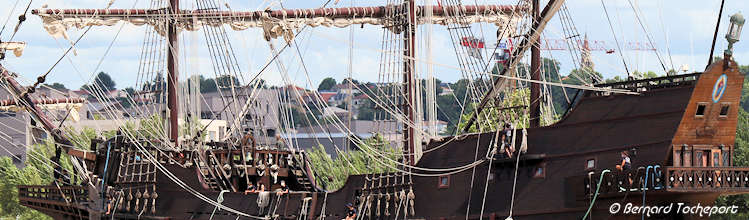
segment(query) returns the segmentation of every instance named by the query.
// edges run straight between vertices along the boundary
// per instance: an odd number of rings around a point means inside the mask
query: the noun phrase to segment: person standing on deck
[[[625,150],[620,153],[621,158],[620,162],[616,165],[616,169],[626,174],[630,185],[633,183],[630,170],[631,170],[631,159],[628,151]]]
[[[504,127],[501,133],[500,132],[501,138],[501,142],[503,146],[503,148],[505,152],[508,157],[512,157],[514,150],[512,145],[511,147],[512,130],[510,124],[506,122],[505,124],[504,122]]]
[[[347,210],[347,212],[345,220],[355,220],[357,216],[357,211],[351,203],[347,203],[349,204],[346,204]]]
[[[281,188],[276,192],[277,196],[280,196],[284,194],[289,193],[289,189],[284,180],[281,180],[280,184]]]
[[[625,150],[620,153],[621,157],[621,159],[620,163],[616,165],[616,169],[620,171],[627,171],[631,169],[631,159],[630,159],[628,151]]]
[[[244,193],[246,195],[250,193],[254,193],[256,192],[256,188],[252,182],[249,182],[249,184],[247,188]]]

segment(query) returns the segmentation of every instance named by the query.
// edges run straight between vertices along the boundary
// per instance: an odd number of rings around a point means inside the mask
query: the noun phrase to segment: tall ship
[[[412,0],[388,1],[382,6],[338,7],[337,2],[325,1],[321,7],[309,9],[268,8],[256,11],[238,11],[213,1],[197,0],[193,9],[183,9],[179,0],[152,1],[147,9],[82,9],[33,9],[51,35],[67,37],[66,30],[76,28],[87,31],[93,26],[111,26],[121,22],[150,26],[141,56],[139,90],[127,96],[138,108],[127,115],[151,116],[163,123],[152,133],[119,128],[110,138],[93,138],[88,146],[78,147],[41,106],[82,100],[51,100],[35,94],[47,75],[41,75],[33,85],[23,86],[15,79],[19,75],[0,65],[1,85],[13,99],[0,103],[3,107],[12,106],[29,113],[34,123],[45,131],[54,142],[56,151],[48,163],[54,167],[55,181],[44,185],[18,185],[19,203],[57,219],[487,219],[626,219],[651,217],[650,213],[625,214],[624,205],[667,207],[679,201],[677,209],[713,205],[718,196],[749,193],[749,167],[734,166],[736,133],[744,77],[732,55],[732,45],[738,41],[744,18],[739,14],[732,17],[727,38],[730,42],[721,59],[712,61],[703,71],[648,78],[629,77],[621,81],[605,83],[593,78],[578,86],[549,81],[541,70],[541,34],[554,16],[570,17],[563,0],[550,0],[544,6],[537,0],[522,0],[513,5],[471,5],[452,0],[418,5]],[[260,28],[274,55],[259,72],[272,65],[285,69],[278,57],[284,50],[302,56],[295,44],[305,28],[366,26],[383,26],[381,83],[374,86],[370,98],[394,125],[388,128],[397,130],[394,153],[368,145],[364,139],[350,134],[346,141],[388,172],[349,175],[342,187],[331,191],[317,179],[328,177],[316,171],[305,151],[299,148],[290,125],[267,128],[262,121],[267,112],[251,112],[264,95],[261,82],[255,73],[243,76],[225,29]],[[459,133],[441,138],[422,126],[436,107],[428,100],[435,85],[421,82],[417,74],[438,64],[416,52],[421,46],[419,25],[445,25],[453,41],[460,72],[470,81],[468,96],[460,97],[468,107]],[[206,142],[206,128],[181,129],[182,125],[193,123],[194,104],[202,102],[197,92],[178,79],[193,60],[181,58],[180,32],[204,31],[212,63],[217,75],[235,75],[242,80],[217,83],[225,109],[213,111],[235,115],[220,132],[226,137]],[[516,43],[490,57],[483,56],[484,42],[475,37],[469,25],[479,22],[495,24],[497,38]],[[547,87],[569,88],[568,107],[557,121],[545,119]],[[280,98],[306,97],[299,106],[321,108],[327,105],[319,93],[307,94],[293,87]],[[655,219],[701,219],[703,215],[675,211],[652,213]],[[352,134],[345,119],[335,116],[326,125]],[[570,47],[589,49],[588,43],[577,34],[570,39]],[[526,89],[530,99],[511,103],[514,93]],[[1,42],[3,55],[24,43]],[[91,87],[91,93],[106,103],[106,90]],[[58,166],[63,158],[74,165],[71,171]],[[102,111],[128,123],[105,106]],[[529,67],[521,62],[526,53],[530,55]],[[81,39],[70,39],[71,49]],[[632,161],[620,165],[623,156]],[[589,61],[582,55],[581,66]]]

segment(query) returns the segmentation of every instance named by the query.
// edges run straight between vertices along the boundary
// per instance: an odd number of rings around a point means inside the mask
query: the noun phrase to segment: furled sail
[[[181,30],[194,31],[205,25],[215,26],[228,25],[234,30],[245,30],[251,28],[263,28],[267,40],[284,36],[288,41],[293,35],[293,31],[304,26],[342,27],[367,24],[372,25],[383,25],[387,27],[397,27],[390,15],[402,10],[402,6],[387,6],[338,8],[298,9],[272,10],[249,12],[222,11],[184,10],[180,11],[175,21]],[[165,35],[168,12],[157,13],[161,10],[125,9],[37,9],[32,12],[42,17],[45,30],[54,37],[67,37],[66,31],[72,27],[81,28],[92,26],[111,26],[121,22],[127,22],[138,26],[146,24],[153,26],[161,35]],[[488,6],[457,6],[433,7],[433,15],[428,17],[423,15],[424,7],[417,7],[417,22],[421,24],[430,23],[444,25],[455,23],[473,23],[482,22],[504,27],[508,25],[514,28],[520,17],[512,15],[523,9],[512,6],[490,5]],[[458,13],[466,15],[459,19],[451,15]],[[389,28],[395,32],[401,32],[396,28]]]
[[[25,42],[0,42],[0,50],[6,51],[4,50],[9,50],[13,51],[14,55],[17,57],[23,56],[22,55],[24,48],[25,50],[26,44]]]

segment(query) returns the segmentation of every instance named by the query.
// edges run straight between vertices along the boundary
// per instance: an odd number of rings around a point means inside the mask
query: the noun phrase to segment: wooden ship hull
[[[237,219],[268,218],[291,219],[340,219],[345,217],[347,203],[354,203],[363,217],[369,219],[498,219],[511,215],[518,219],[581,218],[586,215],[594,218],[633,218],[641,215],[611,214],[609,210],[613,203],[639,205],[669,205],[673,203],[710,206],[719,195],[749,193],[749,167],[732,167],[732,161],[740,94],[744,77],[738,70],[735,62],[724,60],[711,65],[705,72],[615,83],[599,86],[631,89],[640,95],[619,95],[585,91],[564,118],[551,126],[527,129],[527,151],[518,157],[508,158],[492,154],[494,132],[452,137],[429,144],[417,167],[436,169],[464,166],[484,157],[488,162],[448,175],[429,175],[425,172],[372,174],[350,176],[341,189],[329,193],[316,186],[303,153],[274,150],[255,150],[256,158],[286,158],[278,170],[277,177],[288,182],[292,192],[286,194],[264,193],[265,202],[258,201],[259,193],[242,193],[247,186],[245,176],[272,186],[270,191],[278,187],[271,182],[271,168],[263,167],[265,173],[251,165],[253,160],[240,150],[225,150],[229,146],[216,144],[211,149],[186,155],[149,148],[162,167],[158,168],[141,158],[136,146],[117,138],[101,142],[92,147],[96,154],[87,164],[95,176],[104,177],[105,188],[98,184],[67,186],[19,186],[19,199],[22,204],[59,219]],[[619,172],[614,169],[622,150],[632,151],[632,172]],[[196,198],[196,194],[218,201],[225,206],[251,216],[244,216]],[[700,215],[678,214],[673,212],[655,217],[670,219],[698,219]],[[721,80],[725,82],[724,92],[715,99],[713,91]],[[244,146],[248,153],[254,149]]]

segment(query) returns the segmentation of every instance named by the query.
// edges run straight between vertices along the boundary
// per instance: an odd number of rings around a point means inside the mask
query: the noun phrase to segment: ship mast
[[[405,4],[396,5],[340,8],[292,9],[245,12],[228,11],[184,10],[179,10],[179,0],[170,0],[170,5],[166,35],[169,47],[167,57],[168,73],[167,80],[169,119],[169,135],[172,142],[177,146],[178,138],[178,76],[179,72],[178,63],[178,28],[184,27],[188,30],[197,30],[196,26],[205,25],[217,25],[228,21],[217,21],[217,18],[231,18],[233,22],[247,22],[245,28],[249,27],[268,28],[264,25],[274,26],[278,23],[293,20],[295,24],[300,24],[316,26],[321,24],[316,23],[318,18],[350,20],[349,24],[342,25],[338,23],[329,26],[342,27],[355,24],[363,24],[386,25],[383,18],[394,15],[398,12],[406,12],[405,16],[398,18],[404,20],[404,44],[403,61],[404,65],[403,84],[405,99],[401,107],[405,115],[406,122],[403,127],[404,143],[404,151],[408,151],[408,163],[413,165],[417,158],[418,151],[421,147],[418,132],[409,122],[414,122],[418,116],[416,107],[416,81],[414,77],[416,66],[415,60],[416,50],[416,25],[427,22],[444,24],[457,22],[448,18],[457,14],[466,14],[479,18],[473,22],[499,22],[503,20],[496,17],[509,15],[516,11],[525,9],[512,6],[496,5],[484,5],[431,7],[435,20],[428,20],[424,18],[426,6],[416,6],[415,0],[406,0]],[[46,18],[44,22],[73,17],[85,17],[89,19],[102,19],[127,21],[140,23],[155,16],[156,11],[144,9],[34,9],[32,13]],[[274,33],[286,37],[294,35]],[[81,25],[98,25],[93,22]],[[511,19],[506,19],[505,22],[512,22]],[[483,18],[495,17],[491,19]]]
[[[531,83],[530,88],[530,101],[529,99],[530,107],[530,112],[529,127],[540,127],[540,118],[541,114],[540,103],[541,102],[540,97],[541,92],[540,90],[541,86],[537,83]],[[531,47],[531,80],[540,81],[541,77],[540,76],[541,72],[540,68],[540,64],[541,60],[539,43],[533,43]],[[531,13],[533,17],[533,23],[536,24],[539,22],[540,16],[540,8],[539,0],[532,0],[532,9]],[[535,35],[537,36],[533,39],[530,40],[534,42],[539,42],[540,35]]]
[[[510,58],[507,67],[503,69],[499,75],[505,75],[513,70],[519,61],[521,56],[526,52],[529,45],[537,45],[541,34],[550,20],[561,7],[565,0],[550,0],[540,14],[538,12],[540,5],[537,0],[533,0],[534,20],[533,25],[529,32],[519,45]],[[471,127],[481,113],[487,106],[499,93],[500,84],[503,82],[501,77],[495,80],[493,85],[482,99],[476,109],[466,123],[463,131],[468,132]],[[531,85],[531,105],[535,102],[539,107],[535,107],[537,113],[531,113],[531,121],[535,118],[539,119],[536,123],[536,128],[540,123],[540,104],[538,101],[538,97],[540,97],[540,86],[534,81]],[[537,55],[536,62],[536,68],[532,67],[532,71],[540,70],[540,50],[535,53]],[[536,77],[540,78],[540,72]],[[534,111],[533,106],[530,111]],[[535,90],[536,96],[533,95]]]
[[[404,43],[405,47],[403,59],[404,65],[403,80],[405,96],[406,100],[403,104],[403,111],[409,122],[416,122],[417,115],[415,105],[416,104],[414,75],[415,71],[415,52],[416,30],[415,26],[416,22],[415,17],[415,0],[407,0],[407,16],[408,22],[405,23]],[[417,135],[415,131],[415,126],[408,126],[404,124],[403,128],[404,140],[404,150],[407,150],[408,160],[408,164],[412,166],[415,165],[416,146],[421,147],[421,143],[417,143]]]
[[[168,44],[167,53],[167,66],[168,70],[167,81],[167,106],[169,110],[169,136],[172,143],[173,141],[175,149],[179,147],[178,137],[179,137],[178,123],[179,115],[179,101],[177,92],[179,82],[178,78],[179,74],[178,57],[179,52],[178,33],[176,20],[170,19],[167,22],[167,46]],[[179,9],[179,0],[170,0],[170,13],[175,16],[177,16]]]

